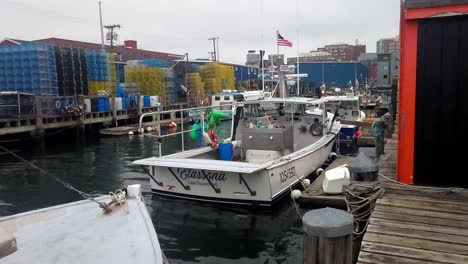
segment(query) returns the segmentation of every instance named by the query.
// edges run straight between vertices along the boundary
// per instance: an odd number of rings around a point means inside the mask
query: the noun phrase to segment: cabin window
[[[220,96],[215,96],[215,101],[220,101]]]
[[[231,100],[230,99],[230,96],[224,96],[224,100],[227,101]]]

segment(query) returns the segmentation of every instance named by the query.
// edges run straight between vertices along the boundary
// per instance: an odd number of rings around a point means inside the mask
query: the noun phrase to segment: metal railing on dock
[[[143,121],[144,117],[153,116],[153,122],[156,127],[157,135],[149,135],[158,139],[158,143],[159,157],[162,157],[161,139],[181,135],[181,148],[182,152],[186,150],[185,147],[185,134],[192,132],[191,128],[185,131],[184,125],[186,117],[190,117],[191,113],[196,115],[200,121],[202,130],[204,129],[205,117],[209,115],[208,111],[212,109],[217,109],[226,108],[226,105],[219,106],[208,106],[189,108],[169,110],[146,113],[142,114],[139,119],[139,128],[140,132],[144,132]],[[175,121],[178,119],[181,126],[181,130],[177,131],[171,132],[165,135],[161,134],[161,124],[162,116],[169,114],[170,116],[170,120]],[[176,116],[179,114],[179,117]]]

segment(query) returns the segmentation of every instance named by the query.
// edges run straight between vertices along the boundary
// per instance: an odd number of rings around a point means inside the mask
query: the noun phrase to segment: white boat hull
[[[313,144],[299,151],[281,158],[267,167],[254,173],[247,174],[210,170],[201,170],[181,168],[175,168],[159,166],[150,166],[149,174],[151,175],[151,187],[153,192],[160,195],[183,198],[202,201],[244,205],[249,205],[270,206],[285,194],[289,193],[290,189],[312,173],[321,166],[327,160],[335,141],[335,135],[329,134]]]

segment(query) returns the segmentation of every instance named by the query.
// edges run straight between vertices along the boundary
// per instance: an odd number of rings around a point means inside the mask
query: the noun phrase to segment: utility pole
[[[120,24],[115,24],[113,25],[106,25],[103,27],[109,30],[110,30],[110,35],[111,47],[113,47],[114,34],[114,30],[115,28],[119,28],[120,30],[121,26]]]
[[[102,16],[101,3],[100,1],[99,4],[99,9],[100,25],[101,41],[101,46],[102,52],[105,52],[104,36],[103,27]]]
[[[216,43],[216,39],[217,40],[220,38],[218,37],[212,37],[207,40],[209,40],[213,41],[213,61],[217,61]]]
[[[216,50],[217,58],[218,63],[220,61],[219,46],[219,36],[216,41],[217,51]]]

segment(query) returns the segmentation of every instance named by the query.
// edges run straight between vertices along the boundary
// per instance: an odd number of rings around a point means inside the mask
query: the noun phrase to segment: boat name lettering
[[[292,178],[296,177],[297,173],[296,175],[295,167],[293,166],[290,167],[284,170],[279,173],[280,177],[280,182],[283,183],[287,181]]]
[[[179,168],[178,170],[177,168],[177,173],[182,180],[193,179],[197,179],[204,180],[205,176],[203,175],[202,171],[190,169],[183,169]],[[222,172],[205,172],[206,177],[210,180],[213,181],[226,181],[226,173]]]

